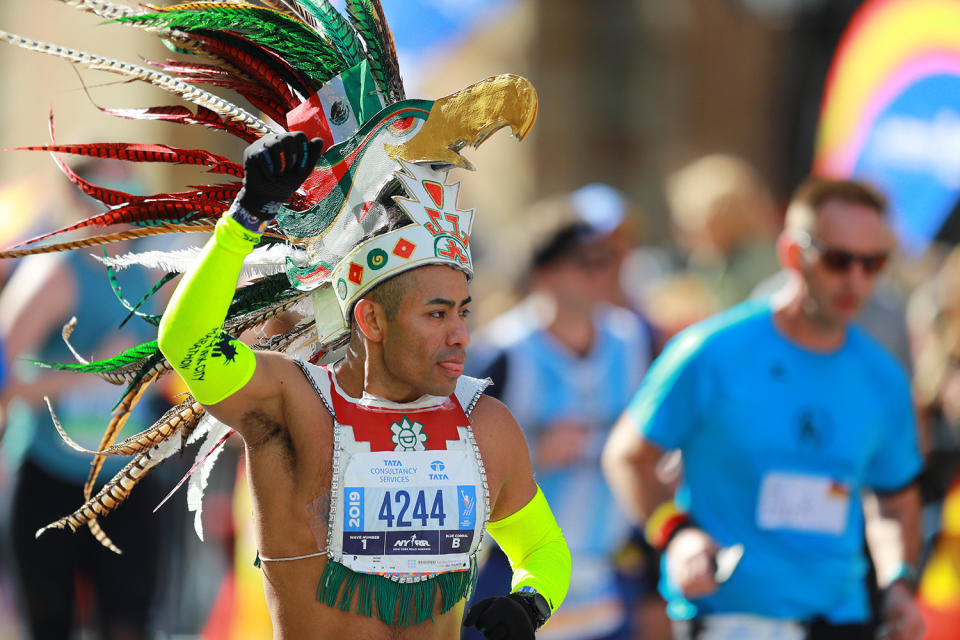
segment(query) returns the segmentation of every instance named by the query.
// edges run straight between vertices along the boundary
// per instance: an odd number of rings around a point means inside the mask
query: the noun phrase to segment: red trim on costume
[[[423,443],[426,450],[447,450],[447,441],[456,441],[461,438],[457,427],[470,425],[469,420],[455,395],[451,395],[440,405],[424,409],[399,409],[374,407],[359,405],[343,397],[337,390],[333,382],[332,372],[327,371],[330,381],[330,392],[337,423],[351,427],[356,441],[370,443],[371,451],[394,451],[396,446],[392,439],[394,434],[390,427],[396,423],[402,423],[404,419],[412,423],[420,423],[422,427],[421,432],[427,435],[427,440]]]

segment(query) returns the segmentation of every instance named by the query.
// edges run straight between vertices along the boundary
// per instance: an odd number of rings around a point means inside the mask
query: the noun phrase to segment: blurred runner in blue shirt
[[[896,521],[903,542],[898,566],[880,569],[888,585],[883,606],[890,639],[921,638],[923,624],[913,603],[911,587],[920,544],[918,491],[914,482],[922,467],[907,376],[893,355],[850,323],[867,299],[892,247],[882,197],[860,183],[814,179],[802,185],[790,206],[778,248],[781,261],[791,274],[792,284],[774,301],[746,302],[680,333],[661,355],[609,439],[604,454],[604,468],[616,493],[636,517],[647,517],[647,538],[665,550],[665,571],[661,587],[680,638],[797,638],[866,638],[871,637],[861,491],[869,488],[879,493],[882,512]],[[674,500],[658,477],[656,465],[664,451],[680,450],[684,474]],[[731,575],[718,556],[718,550],[742,544],[743,555]]]

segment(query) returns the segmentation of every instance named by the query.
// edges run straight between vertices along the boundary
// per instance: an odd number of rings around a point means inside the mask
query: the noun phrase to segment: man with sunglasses
[[[790,284],[774,299],[742,303],[679,334],[656,362],[606,444],[603,465],[614,491],[631,514],[645,521],[649,541],[664,551],[665,574],[661,586],[678,638],[796,639],[801,640],[872,638],[860,491],[871,489],[878,493],[882,513],[899,528],[898,563],[882,570],[884,631],[889,640],[922,638],[923,624],[913,603],[912,590],[920,544],[920,501],[914,481],[922,467],[907,376],[891,354],[851,323],[866,302],[893,246],[882,196],[859,182],[810,179],[798,189],[789,207],[778,245],[779,260],[790,275]],[[668,449],[682,452],[683,478],[674,496],[658,475],[658,462]]]

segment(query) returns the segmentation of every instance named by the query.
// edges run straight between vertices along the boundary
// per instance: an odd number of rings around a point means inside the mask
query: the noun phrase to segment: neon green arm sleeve
[[[518,511],[500,520],[488,523],[487,530],[507,555],[513,572],[511,590],[516,591],[525,586],[532,587],[545,597],[553,612],[559,607],[566,595],[569,586],[571,573],[571,557],[567,544],[544,495],[538,486],[535,497]]]
[[[198,402],[207,405],[219,402],[236,392],[252,378],[255,367],[255,355],[248,346],[222,332],[222,327],[231,303],[244,259],[259,240],[259,235],[249,231],[228,215],[224,215],[217,224],[213,235],[203,249],[198,266],[184,276],[169,303],[159,326],[158,340],[161,351],[182,378]]]

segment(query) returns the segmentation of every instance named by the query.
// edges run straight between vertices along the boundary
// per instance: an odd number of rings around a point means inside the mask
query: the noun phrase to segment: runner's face
[[[386,333],[383,344],[384,360],[388,375],[411,389],[411,400],[423,394],[445,396],[453,393],[457,380],[462,373],[465,360],[465,349],[469,341],[466,321],[470,303],[466,275],[462,272],[443,265],[430,265],[410,271],[411,282],[404,295],[395,318],[387,322]]]
[[[803,272],[812,308],[819,322],[835,326],[845,326],[857,316],[871,295],[879,271],[891,249],[891,239],[888,229],[876,211],[868,206],[834,200],[821,205],[812,234],[815,246],[804,251]]]

